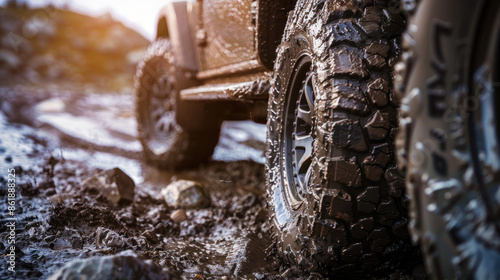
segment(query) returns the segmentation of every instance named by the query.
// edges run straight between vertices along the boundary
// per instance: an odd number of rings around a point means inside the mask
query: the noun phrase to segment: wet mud
[[[173,173],[156,169],[143,162],[140,145],[136,139],[136,126],[133,113],[133,99],[132,95],[103,92],[83,92],[78,89],[63,89],[49,86],[43,87],[18,86],[0,88],[0,130],[0,149],[1,185],[6,186],[6,170],[14,167],[16,176],[16,278],[21,279],[47,279],[72,260],[85,260],[93,257],[114,255],[129,250],[161,267],[164,271],[188,279],[307,279],[314,276],[295,268],[284,267],[272,250],[272,230],[267,213],[264,168],[265,126],[249,122],[227,122],[223,124],[220,141],[210,162],[196,168]],[[133,202],[113,204],[99,191],[82,188],[82,182],[100,171],[118,167],[135,180],[135,196]],[[178,210],[168,207],[160,191],[172,182],[181,179],[197,181],[202,185],[211,203],[205,208]],[[0,251],[9,254],[7,240],[9,229],[5,226],[9,220],[7,203],[0,203]],[[420,279],[426,275],[422,267],[397,270],[383,279]],[[8,196],[7,188],[1,187],[0,192],[2,199]],[[9,271],[1,270],[0,278],[10,277]]]
[[[266,257],[265,249],[272,243],[265,205],[265,189],[263,159],[265,132],[264,126],[249,122],[225,123],[221,133],[221,139],[211,162],[194,169],[171,173],[148,166],[142,160],[141,149],[136,137],[132,96],[113,93],[82,93],[74,90],[44,89],[18,86],[0,89],[2,96],[0,118],[1,123],[0,150],[2,172],[15,167],[17,189],[16,230],[16,276],[25,279],[47,278],[72,260],[111,255],[130,249],[140,256],[149,259],[166,270],[188,278],[198,275],[206,279],[219,279],[224,276],[260,278],[278,273]],[[82,181],[102,170],[119,167],[135,181],[135,198],[133,203],[113,205],[100,192],[81,188]],[[199,181],[210,198],[210,205],[202,209],[185,209],[185,221],[175,221],[171,215],[176,210],[168,207],[159,191],[178,178]],[[1,234],[6,238],[7,204],[0,204]],[[1,188],[1,197],[7,197],[7,188]],[[2,252],[8,249],[4,241],[0,246]],[[2,277],[10,276],[7,271],[2,271]],[[2,175],[2,184],[7,183]]]

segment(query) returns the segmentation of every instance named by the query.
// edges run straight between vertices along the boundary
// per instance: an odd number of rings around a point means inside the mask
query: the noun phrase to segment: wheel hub
[[[164,74],[159,77],[153,86],[151,91],[149,107],[149,124],[151,128],[150,130],[149,145],[152,150],[155,154],[160,154],[166,151],[166,141],[173,131],[177,129],[177,125],[175,120],[175,96],[176,98],[175,89],[174,78],[168,74]]]

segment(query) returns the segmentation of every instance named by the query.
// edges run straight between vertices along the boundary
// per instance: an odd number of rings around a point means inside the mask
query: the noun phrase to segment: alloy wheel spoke
[[[301,150],[303,151],[299,158],[299,154],[297,154],[298,163],[297,167],[299,171],[301,170],[303,165],[307,160],[311,158],[312,154],[312,147],[313,139],[311,135],[308,135],[304,136],[296,136],[295,143],[296,151]],[[301,148],[302,149],[297,149],[297,148]]]
[[[306,111],[299,106],[298,108],[297,115],[298,118],[303,120],[306,123],[311,126],[312,126],[312,111]]]
[[[310,112],[313,112],[314,108],[314,100],[315,98],[314,93],[313,80],[313,76],[311,75],[309,75],[306,80],[303,87],[303,92]]]

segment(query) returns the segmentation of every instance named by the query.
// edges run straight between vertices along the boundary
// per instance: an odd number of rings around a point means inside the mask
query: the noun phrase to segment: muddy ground
[[[271,244],[271,230],[266,210],[264,160],[265,126],[249,122],[224,122],[219,143],[211,161],[195,169],[173,173],[159,170],[146,164],[142,158],[140,145],[136,138],[136,126],[133,113],[133,96],[128,92],[90,92],[78,87],[46,85],[47,86],[10,86],[0,88],[0,167],[2,185],[6,186],[7,169],[14,168],[16,175],[16,279],[33,279],[48,278],[71,260],[116,254],[129,249],[161,266],[164,270],[188,279],[228,279],[237,278],[258,279],[309,278],[306,273],[282,266],[278,258],[265,252]],[[173,210],[167,206],[160,194],[161,189],[177,179],[189,179],[201,182],[212,203],[206,208],[186,211],[188,219],[179,223],[169,217]],[[102,170],[119,167],[136,182],[134,202],[130,204],[113,205],[97,191],[86,191],[81,186],[82,180]],[[1,187],[0,194],[2,201],[0,205],[0,238],[0,251],[8,253],[7,239],[9,231],[6,225],[11,217],[7,215],[7,188]],[[402,268],[379,278],[396,279],[426,277],[422,266]],[[6,269],[1,269],[1,279],[14,276]],[[2,267],[7,268],[6,258],[2,258]],[[102,241],[103,236],[116,239]]]

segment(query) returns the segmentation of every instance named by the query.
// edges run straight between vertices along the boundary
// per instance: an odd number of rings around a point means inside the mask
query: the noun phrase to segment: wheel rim
[[[284,121],[284,150],[285,170],[288,189],[292,199],[292,206],[299,204],[304,199],[303,194],[307,192],[309,178],[311,173],[312,163],[312,157],[314,134],[314,106],[315,94],[314,85],[315,81],[311,71],[311,59],[309,55],[303,55],[298,61],[292,74],[290,85],[288,89],[286,107]]]
[[[158,69],[159,77],[155,80],[153,85],[151,88],[147,102],[146,110],[144,110],[146,125],[148,133],[147,142],[149,149],[155,154],[161,154],[166,152],[168,148],[169,138],[178,128],[175,117],[176,103],[176,90],[174,81],[174,77],[165,72],[164,68],[162,69]]]

